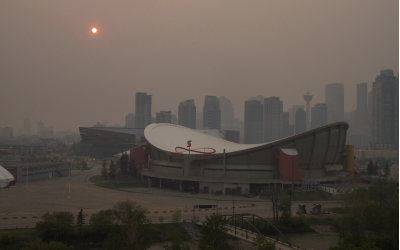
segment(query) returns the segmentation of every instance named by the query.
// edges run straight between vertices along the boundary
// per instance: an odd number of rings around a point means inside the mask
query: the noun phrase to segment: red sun
[[[97,28],[92,28],[91,32],[92,30],[92,34],[93,32],[94,34],[97,33]]]

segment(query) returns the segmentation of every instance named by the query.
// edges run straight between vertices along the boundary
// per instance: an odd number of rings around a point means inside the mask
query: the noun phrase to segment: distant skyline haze
[[[368,92],[380,70],[392,69],[397,77],[399,70],[399,0],[278,1],[150,1],[40,1],[0,1],[0,79],[0,127],[10,126],[14,128],[14,133],[24,128],[24,118],[30,118],[30,132],[37,131],[36,126],[40,120],[47,126],[52,125],[55,131],[70,130],[78,133],[78,126],[91,126],[106,119],[109,124],[125,125],[125,118],[130,113],[135,113],[135,96],[138,91],[152,96],[151,116],[161,111],[170,111],[177,116],[180,102],[193,99],[199,111],[203,110],[205,96],[224,96],[232,102],[235,117],[243,121],[246,101],[252,96],[279,97],[285,113],[294,105],[305,105],[304,96],[308,90],[313,97],[310,106],[325,102],[325,84],[344,83],[344,112],[356,110],[357,84],[368,82]],[[92,33],[92,28],[97,28],[97,33]]]

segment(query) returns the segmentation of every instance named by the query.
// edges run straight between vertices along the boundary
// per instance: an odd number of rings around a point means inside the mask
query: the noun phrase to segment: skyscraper
[[[195,103],[193,99],[192,99],[180,102],[178,109],[178,124],[192,129],[196,129],[196,108]]]
[[[288,113],[289,111],[289,124],[291,125],[295,125],[295,116],[296,112],[298,109],[302,109],[305,110],[305,106],[303,105],[293,105],[290,109],[289,107]]]
[[[371,125],[372,113],[372,101],[373,93],[373,89],[371,89],[368,94],[368,125]]]
[[[283,130],[282,121],[283,104],[282,100],[281,102],[279,97],[270,97],[264,99],[264,142],[269,142],[277,140],[281,138],[282,138],[282,132]]]
[[[223,96],[222,95],[219,99],[221,112],[221,128],[224,129],[232,129],[234,126],[234,109],[231,101],[227,98]]]
[[[152,97],[151,95],[147,95],[147,93],[142,93],[138,92],[137,94],[136,92],[135,109],[135,128],[144,128],[148,125],[152,123],[151,111]]]
[[[284,138],[290,136],[292,131],[291,130],[291,126],[289,126],[289,112],[283,112],[282,115],[282,136],[280,137]]]
[[[156,113],[156,123],[171,123],[171,111],[161,111]]]
[[[359,83],[361,84],[357,84],[357,96],[356,117],[356,125],[355,123],[356,128],[359,128],[368,124],[368,100],[367,102],[368,95],[367,90],[368,86],[367,83]]]
[[[393,70],[381,70],[379,75],[378,75],[373,83],[372,106],[371,136],[372,144],[379,149],[398,149],[399,139],[399,87],[399,79],[394,74]]]
[[[203,109],[203,129],[221,129],[221,115],[220,104],[219,99],[215,96],[205,96],[205,101]]]
[[[332,123],[345,120],[344,119],[344,87],[343,83],[334,83],[330,84],[326,84],[325,93],[325,103],[327,108],[328,116],[328,123]]]
[[[39,121],[37,125],[37,135],[40,137],[42,133],[42,131],[44,128],[44,123],[41,121]]]
[[[311,101],[313,96],[308,92],[303,96],[305,101],[306,101],[306,130],[310,130],[311,129],[310,116],[310,101]]]
[[[175,124],[179,124],[178,123],[177,115],[173,114],[171,114],[171,123]]]
[[[30,136],[31,127],[30,126],[31,124],[29,118],[24,118],[24,135]]]
[[[311,108],[311,129],[314,129],[328,124],[327,121],[327,108],[326,104],[322,103],[318,103],[320,104],[315,104],[314,107]]]
[[[244,144],[251,144],[262,143],[264,139],[263,136],[263,104],[256,100],[250,100],[245,102],[244,133]]]
[[[303,109],[299,109],[296,111],[295,118],[295,134],[299,134],[305,132],[306,132],[306,117],[307,117],[306,113]]]
[[[125,127],[128,128],[134,128],[135,126],[135,114],[131,113],[130,113],[126,116],[125,121]]]

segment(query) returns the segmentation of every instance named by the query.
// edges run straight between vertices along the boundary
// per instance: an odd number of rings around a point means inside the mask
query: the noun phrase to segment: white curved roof
[[[7,170],[1,166],[0,167],[0,188],[2,188],[8,186],[9,182],[14,180],[14,176]]]
[[[147,141],[154,146],[164,151],[171,152],[176,152],[176,147],[180,147],[188,149],[188,141],[191,141],[191,150],[195,150],[202,151],[206,148],[211,148],[216,150],[216,153],[223,153],[224,148],[227,154],[228,153],[252,148],[269,143],[259,144],[239,144],[224,140],[189,128],[173,124],[165,123],[155,123],[147,126],[144,131],[144,134]],[[188,151],[181,151],[181,153],[188,154]],[[190,152],[190,154],[201,154],[194,152]]]

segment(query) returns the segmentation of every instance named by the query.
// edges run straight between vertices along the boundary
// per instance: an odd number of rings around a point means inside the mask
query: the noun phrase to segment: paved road
[[[209,195],[209,199],[203,195],[199,198],[194,197],[178,197],[160,194],[159,190],[154,188],[154,193],[151,188],[149,193],[139,193],[108,189],[95,186],[87,181],[88,177],[92,175],[96,175],[100,173],[100,167],[96,166],[93,170],[72,173],[70,184],[71,190],[70,200],[68,199],[69,189],[69,183],[68,176],[64,177],[45,180],[28,183],[28,190],[25,190],[25,184],[23,183],[8,189],[0,189],[0,229],[19,227],[17,228],[33,227],[43,214],[47,212],[58,211],[69,211],[76,215],[82,209],[86,215],[96,213],[100,210],[110,208],[117,202],[130,199],[147,208],[150,212],[147,216],[156,224],[160,215],[164,217],[166,222],[171,220],[172,211],[176,208],[180,208],[183,212],[182,219],[189,221],[193,213],[189,210],[192,210],[194,205],[218,205],[221,209],[219,211],[224,214],[232,213],[232,201],[220,196]],[[272,216],[271,206],[270,202],[257,202],[255,207],[250,206],[252,202],[245,199],[239,201],[235,201],[235,213],[253,213],[262,216]],[[202,220],[206,216],[216,211],[214,210],[196,211],[196,215]],[[339,204],[329,202],[325,204],[321,203],[326,207],[330,207],[341,206]],[[293,203],[293,209],[297,209],[297,203]]]

